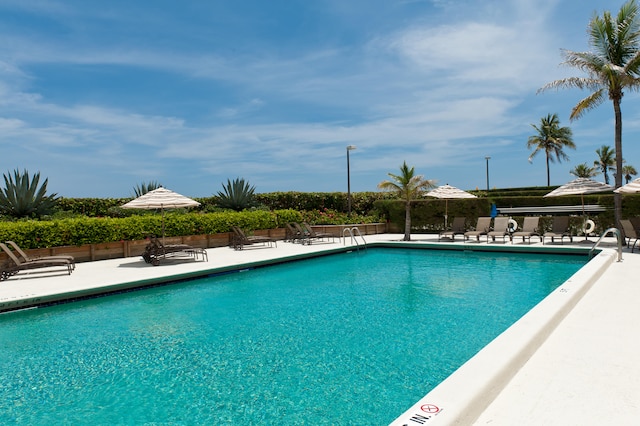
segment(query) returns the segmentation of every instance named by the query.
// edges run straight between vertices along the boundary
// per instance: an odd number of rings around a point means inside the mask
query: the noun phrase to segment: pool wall
[[[497,396],[516,373],[528,360],[597,280],[615,260],[617,255],[614,250],[603,250],[586,265],[573,275],[529,312],[500,335],[393,422],[391,426],[428,424],[433,425],[471,425]]]
[[[36,279],[37,283],[27,274],[18,275],[3,283],[4,290],[0,291],[0,313],[69,302],[188,280],[247,269],[300,260],[320,256],[366,249],[361,246],[343,246],[328,247],[313,247],[313,251],[305,253],[287,253],[281,248],[276,251],[257,250],[250,261],[238,262],[237,258],[229,262],[222,262],[210,252],[210,257],[218,264],[213,267],[207,262],[194,262],[190,265],[184,264],[169,264],[154,268],[134,258],[90,262],[95,268],[94,272],[85,271],[86,264],[80,264],[71,276],[65,273]],[[462,244],[418,243],[414,241],[388,241],[367,243],[368,247],[400,247],[405,248],[468,251],[509,252],[557,254],[587,254],[588,250],[584,248],[546,246],[542,247],[532,246]],[[140,268],[121,265],[133,265],[141,263]],[[19,287],[9,288],[19,283]],[[255,256],[259,253],[265,256]]]

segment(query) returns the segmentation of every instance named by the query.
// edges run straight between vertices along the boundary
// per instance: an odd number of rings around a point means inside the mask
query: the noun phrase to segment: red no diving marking
[[[438,406],[431,404],[425,404],[420,407],[423,412],[430,413],[436,413],[440,411],[440,409]]]

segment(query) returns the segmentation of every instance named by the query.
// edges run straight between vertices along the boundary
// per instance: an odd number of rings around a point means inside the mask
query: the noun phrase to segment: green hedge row
[[[320,193],[292,192],[280,192],[257,194],[256,197],[259,202],[271,209],[293,209],[303,211],[311,211],[328,209],[343,212],[348,211],[348,194],[343,192]],[[395,196],[387,192],[356,192],[351,194],[351,209],[352,213],[363,215],[369,214],[374,208],[375,202],[379,200],[386,200],[395,198]]]
[[[345,213],[348,209],[348,198],[346,193],[340,192],[327,193],[307,192],[279,192],[256,194],[256,199],[260,205],[272,210],[292,209],[302,211],[311,211],[329,209]],[[91,217],[123,217],[140,213],[135,210],[124,210],[119,207],[131,200],[131,198],[60,198],[57,203],[58,210]],[[352,212],[363,215],[369,214],[374,207],[376,200],[393,199],[393,194],[382,192],[357,192],[351,194],[352,204]],[[217,207],[218,197],[211,197],[193,198],[203,205],[190,211],[211,211]]]
[[[39,221],[33,220],[13,222],[0,222],[0,241],[12,240],[24,248],[39,248],[100,243],[127,240],[140,240],[151,234],[162,235],[163,221],[166,236],[200,235],[229,232],[234,225],[249,230],[279,228],[288,222],[301,221],[302,217],[299,212],[292,210],[278,210],[274,211],[255,211],[208,213],[180,213],[168,212],[163,215],[151,214],[119,218],[75,218],[50,221]]]
[[[479,216],[489,216],[491,212],[491,204],[495,203],[498,208],[505,207],[545,206],[562,205],[582,205],[582,200],[580,195],[545,198],[541,196],[493,196],[486,198],[482,198],[458,200],[446,200],[426,198],[412,203],[412,230],[416,232],[438,232],[444,229],[444,215],[448,205],[448,219],[449,225],[455,216],[461,216],[467,218],[468,224],[473,225]],[[606,207],[606,211],[599,213],[589,213],[589,217],[596,222],[598,232],[614,226],[614,204],[613,193],[587,195],[584,196],[584,204],[596,204]],[[403,230],[405,217],[404,202],[399,200],[376,201],[375,206],[388,221],[392,223],[399,229]],[[636,217],[640,216],[640,195],[624,195],[622,203],[623,211],[623,218]],[[571,215],[580,215],[579,210]]]

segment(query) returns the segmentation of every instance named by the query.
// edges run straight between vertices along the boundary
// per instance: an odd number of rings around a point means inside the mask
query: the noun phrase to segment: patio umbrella
[[[445,229],[447,228],[448,208],[448,199],[456,199],[477,198],[476,196],[453,186],[446,184],[429,191],[425,195],[441,199],[445,199]]]
[[[164,220],[164,209],[193,207],[201,205],[200,203],[187,197],[162,187],[150,191],[135,199],[121,206],[122,208],[131,209],[145,209],[147,210],[160,209],[162,213],[162,235],[164,240],[165,229]]]
[[[622,186],[615,190],[613,191],[616,193],[620,193],[624,194],[625,193],[629,194],[634,193],[639,193],[640,191],[640,178],[638,178]]]
[[[570,195],[581,195],[582,212],[583,220],[585,216],[584,207],[584,195],[587,194],[611,191],[614,189],[612,186],[586,178],[578,178],[557,188],[544,196],[545,197],[550,197]],[[586,239],[586,231],[585,233],[585,241]]]

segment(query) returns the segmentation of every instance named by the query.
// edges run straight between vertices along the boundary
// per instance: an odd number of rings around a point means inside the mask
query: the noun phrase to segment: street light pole
[[[352,145],[348,145],[346,148],[347,156],[347,170],[348,202],[348,214],[350,217],[351,213],[351,199],[350,178],[350,161],[349,152],[356,149],[356,146]]]
[[[486,156],[485,158],[486,162],[486,180],[487,190],[488,192],[490,187],[489,182],[489,161],[491,158],[490,156]]]

